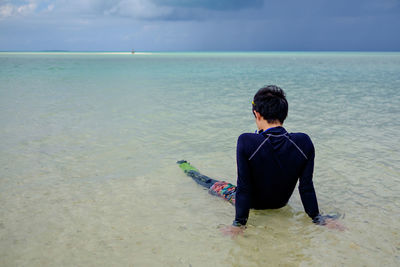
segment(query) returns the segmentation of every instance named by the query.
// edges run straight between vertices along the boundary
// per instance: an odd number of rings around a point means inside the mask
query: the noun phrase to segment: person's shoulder
[[[239,138],[253,138],[259,134],[251,133],[241,133],[243,134],[239,135]]]
[[[293,137],[303,139],[308,139],[312,140],[311,139],[308,134],[301,132],[293,132],[295,133],[290,133],[290,136]]]
[[[305,133],[301,132],[297,132],[293,133],[290,133],[290,136],[293,140],[298,141],[304,143],[308,143],[312,144],[312,141],[309,135]]]
[[[296,144],[298,146],[305,152],[308,157],[313,157],[315,150],[314,145],[309,135],[305,133],[299,132],[295,133],[291,133],[290,136],[290,137]]]
[[[238,138],[238,144],[244,144],[248,145],[257,141],[258,140],[264,138],[261,135],[253,133],[242,133]]]
[[[260,139],[264,138],[264,137],[258,134],[252,133],[243,133],[238,137],[237,146],[237,151],[242,154],[247,156],[248,157],[250,153],[253,153],[250,151],[254,151],[254,150],[261,141]]]
[[[238,140],[246,141],[249,140],[255,140],[260,138],[260,135],[255,133],[242,133],[238,138]]]

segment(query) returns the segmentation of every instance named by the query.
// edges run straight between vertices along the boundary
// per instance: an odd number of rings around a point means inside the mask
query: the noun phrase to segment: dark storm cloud
[[[333,1],[331,0],[274,0],[213,0],[150,0],[155,6],[169,8],[169,12],[163,16],[156,18],[169,20],[176,19],[187,19],[185,20],[204,18],[224,18],[257,19],[279,18],[290,20],[294,18],[303,17],[310,19],[314,18],[351,17],[388,15],[399,15],[400,11],[400,0],[360,0],[356,1],[340,0]]]
[[[200,20],[217,18],[236,17],[243,17],[245,11],[263,8],[264,0],[221,0],[217,1],[207,0],[193,0],[189,1],[179,0],[126,0],[108,1],[104,0],[94,2],[92,10],[100,14],[125,17],[130,17],[135,19],[150,20],[164,20],[169,21],[192,20]]]
[[[385,50],[400,51],[400,0],[276,0],[152,0],[0,0],[0,50],[49,49],[89,50],[129,50],[133,46],[139,50]]]

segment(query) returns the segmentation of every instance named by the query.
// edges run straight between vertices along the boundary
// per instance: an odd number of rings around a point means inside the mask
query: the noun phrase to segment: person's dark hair
[[[253,104],[253,110],[259,112],[264,119],[268,121],[268,123],[274,123],[277,119],[281,123],[283,123],[287,116],[288,112],[288,103],[284,91],[280,87],[273,85],[269,85],[258,90],[254,97]]]

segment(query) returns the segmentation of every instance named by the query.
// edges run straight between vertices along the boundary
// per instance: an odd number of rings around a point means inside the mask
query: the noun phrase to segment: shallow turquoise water
[[[399,137],[400,92],[400,53],[294,53],[258,53],[153,53],[132,55],[128,53],[115,54],[89,53],[0,53],[0,205],[0,265],[116,265],[225,266],[263,266],[266,261],[272,264],[301,265],[327,264],[338,265],[397,266],[400,262],[400,201]],[[220,234],[219,227],[232,221],[235,209],[222,201],[213,198],[184,176],[175,164],[176,160],[187,159],[208,176],[235,182],[235,147],[237,138],[241,133],[255,130],[250,104],[255,91],[265,84],[276,84],[285,89],[289,102],[289,116],[284,125],[288,131],[301,131],[310,134],[316,148],[315,184],[321,212],[342,212],[342,222],[349,228],[344,232],[337,232],[312,225],[303,211],[297,191],[286,207],[280,210],[252,212],[245,236],[232,240]]]

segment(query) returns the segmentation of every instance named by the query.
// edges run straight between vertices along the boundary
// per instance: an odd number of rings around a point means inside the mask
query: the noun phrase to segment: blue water
[[[6,265],[47,264],[52,265],[67,262],[92,265],[116,262],[120,264],[157,264],[166,259],[171,266],[208,264],[222,266],[234,264],[259,266],[268,259],[276,264],[300,265],[321,264],[334,261],[340,264],[380,265],[397,266],[400,262],[399,222],[400,142],[400,53],[278,52],[254,52],[250,53],[149,53],[145,54],[71,53],[0,53],[0,205],[0,256]],[[235,149],[237,137],[243,132],[253,132],[256,128],[251,111],[251,100],[257,89],[268,84],[276,84],[285,89],[289,103],[289,116],[284,125],[288,131],[300,131],[310,134],[316,148],[315,176],[314,180],[321,211],[345,214],[341,220],[349,229],[342,233],[314,227],[304,213],[296,191],[287,208],[277,211],[255,212],[251,214],[245,237],[234,240],[222,236],[218,230],[220,224],[229,224],[234,216],[233,208],[212,198],[185,177],[175,165],[176,160],[187,159],[207,175],[235,183]],[[102,254],[104,258],[93,256],[92,251]],[[49,250],[49,256],[41,255],[43,249]],[[38,224],[29,224],[29,218]]]

